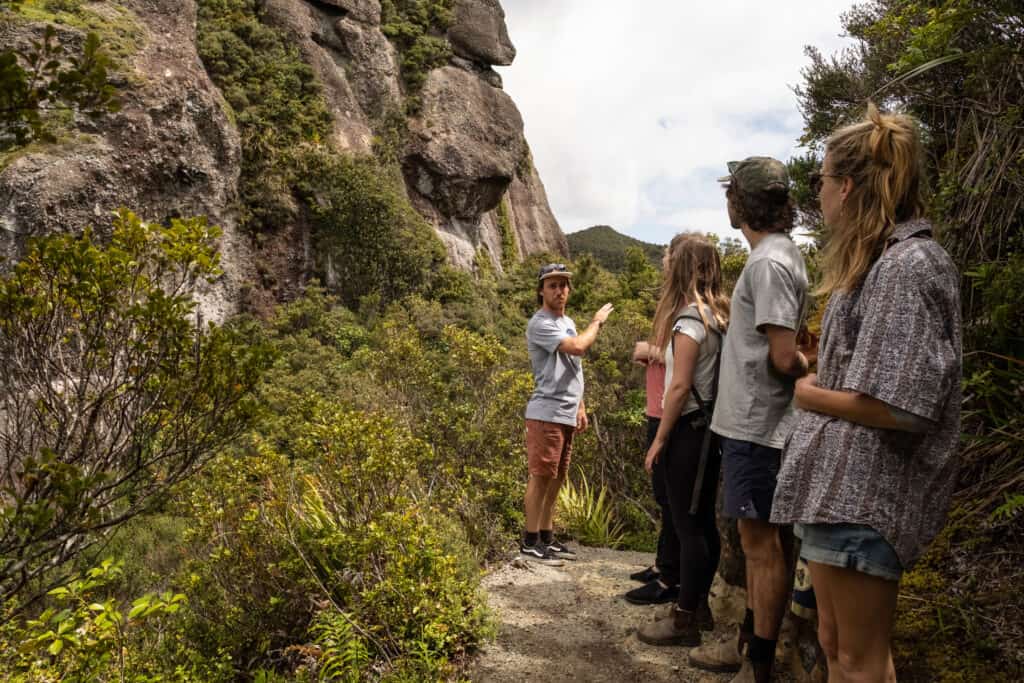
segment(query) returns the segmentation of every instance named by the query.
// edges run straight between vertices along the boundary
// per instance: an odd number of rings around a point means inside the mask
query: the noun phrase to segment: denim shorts
[[[872,528],[864,525],[843,523],[839,524],[796,524],[794,531],[802,540],[800,555],[807,561],[851,569],[873,576],[892,581],[899,581],[903,572],[903,568],[893,548],[885,538]]]

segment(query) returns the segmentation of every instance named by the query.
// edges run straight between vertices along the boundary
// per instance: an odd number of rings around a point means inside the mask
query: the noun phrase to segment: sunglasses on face
[[[838,178],[843,176],[836,174],[828,174],[818,171],[814,171],[809,174],[808,179],[809,186],[812,192],[815,196],[820,194],[823,182],[823,178],[827,177]]]
[[[564,264],[550,264],[543,267],[540,272],[539,277],[542,277],[551,273],[558,272],[566,272],[568,267]]]

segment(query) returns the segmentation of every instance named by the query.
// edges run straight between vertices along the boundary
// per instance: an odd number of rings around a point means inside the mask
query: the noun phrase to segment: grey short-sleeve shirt
[[[574,426],[577,422],[577,412],[583,395],[584,385],[581,358],[557,350],[561,342],[565,337],[577,336],[574,320],[566,316],[558,317],[541,308],[533,316],[528,324],[526,332],[527,345],[536,386],[527,404],[525,418]]]
[[[955,483],[960,430],[961,376],[961,343],[959,273],[946,252],[930,236],[930,225],[923,220],[897,225],[888,248],[872,267],[860,287],[832,294],[823,321],[818,363],[818,384],[825,389],[860,392],[933,423],[923,434],[874,428],[815,412],[799,411],[796,427],[785,449],[772,510],[773,523],[855,523],[873,527],[892,545],[905,569],[911,566],[943,526]]]
[[[772,367],[769,357],[769,340],[763,329],[764,325],[774,325],[798,331],[805,317],[808,282],[803,255],[787,234],[774,233],[764,236],[751,253],[733,291],[729,326],[722,353],[718,392],[712,424],[713,431],[725,437],[746,441],[773,448],[781,448],[792,426],[792,400],[794,379],[780,374]]]
[[[693,382],[705,402],[714,400],[716,389],[713,385],[716,364],[721,343],[721,336],[717,331],[717,325],[709,308],[705,307],[705,314],[712,331],[706,329],[695,304],[691,304],[679,312],[673,328],[673,333],[683,334],[693,339],[699,346],[697,361],[693,373]],[[671,339],[666,350],[666,372],[665,385],[666,391],[670,384],[675,370],[673,357],[674,343]],[[691,390],[682,410],[683,416],[700,408]],[[664,395],[661,400],[664,406]]]

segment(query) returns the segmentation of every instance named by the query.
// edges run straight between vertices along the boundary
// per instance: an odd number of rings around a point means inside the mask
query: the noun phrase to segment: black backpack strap
[[[711,440],[713,435],[710,426],[712,418],[714,401],[704,402],[694,380],[691,384],[691,391],[707,421],[698,462],[698,467],[693,488],[689,510],[689,514],[693,515],[697,514],[700,502],[702,486],[710,454]],[[719,380],[722,346],[722,335],[718,330],[708,326],[708,330],[718,336],[720,341],[719,348],[716,354],[713,378],[713,387],[717,397],[717,388]],[[680,319],[687,318],[700,320],[703,324],[703,319],[693,315],[684,314],[677,317],[673,325],[677,324]]]

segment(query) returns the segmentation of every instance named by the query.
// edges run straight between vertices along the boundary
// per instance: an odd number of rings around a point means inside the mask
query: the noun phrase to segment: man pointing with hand
[[[614,308],[606,303],[595,315],[585,330],[578,335],[574,321],[564,314],[571,289],[571,274],[563,263],[542,266],[538,275],[537,302],[541,306],[528,323],[526,337],[535,383],[534,389],[526,409],[526,442],[529,476],[525,498],[526,527],[520,550],[521,556],[528,560],[559,567],[565,559],[576,559],[576,554],[553,537],[553,519],[558,493],[566,478],[574,433],[585,430],[588,424],[583,398],[584,384],[581,357],[593,344],[601,327]]]

